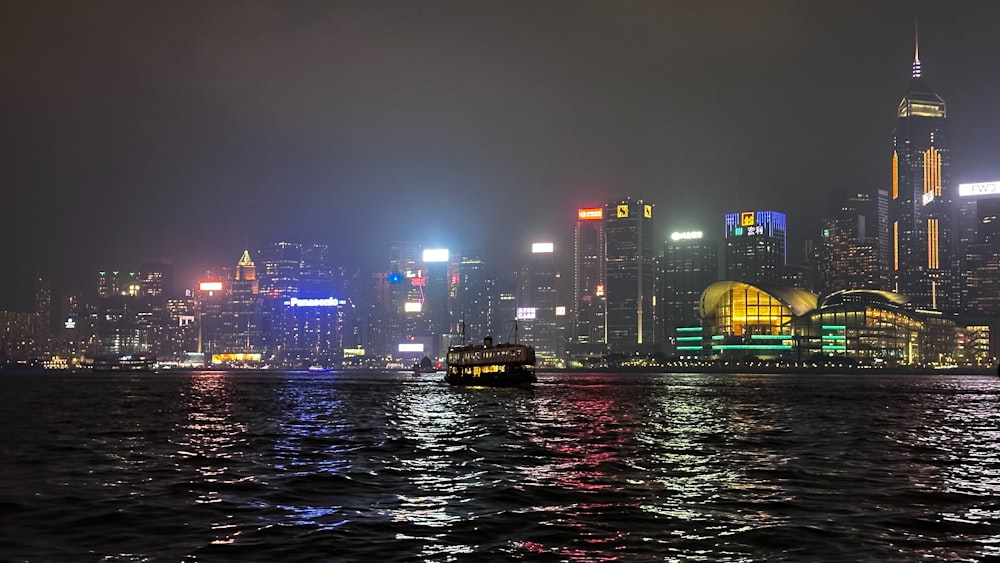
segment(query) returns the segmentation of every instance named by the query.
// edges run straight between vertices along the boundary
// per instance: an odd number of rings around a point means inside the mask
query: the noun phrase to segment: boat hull
[[[505,372],[484,372],[468,366],[461,367],[451,366],[443,379],[451,385],[462,386],[507,387],[530,385],[537,380],[533,369],[525,366],[509,366]]]

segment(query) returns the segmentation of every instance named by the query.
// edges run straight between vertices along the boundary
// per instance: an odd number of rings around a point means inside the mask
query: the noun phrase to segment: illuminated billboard
[[[555,310],[555,315],[558,316],[565,316],[566,314],[566,307],[564,306],[557,306]]]
[[[390,273],[387,277],[388,283],[401,283],[403,279],[403,275],[400,273]]]
[[[424,249],[422,256],[424,263],[441,262],[447,262],[449,259],[449,253],[448,249],[445,248],[441,249]]]
[[[533,243],[531,249],[532,253],[536,254],[539,253],[554,253],[554,243],[550,242],[540,242],[538,243]]]
[[[671,233],[670,238],[675,241],[680,240],[686,240],[701,239],[703,235],[702,231],[690,231],[686,232],[675,232]]]
[[[222,354],[213,354],[211,360],[213,364],[233,363],[242,362],[260,362],[262,355],[259,353],[224,353]]]
[[[759,236],[784,237],[786,226],[786,217],[783,212],[773,211],[752,211],[748,212],[727,213],[725,217],[725,235],[727,239],[731,237]]]
[[[578,220],[584,221],[587,220],[599,220],[603,219],[603,208],[578,208]]]
[[[516,320],[534,320],[536,317],[536,307],[518,307],[516,310]]]
[[[342,351],[345,358],[354,358],[361,357],[365,356],[365,349],[361,347],[355,348],[346,348]]]
[[[398,351],[402,353],[424,353],[424,343],[418,343],[410,342],[408,343],[400,343],[398,346]]]
[[[212,292],[213,291],[221,291],[223,288],[223,281],[201,281],[199,284],[199,290],[202,291]]]
[[[286,305],[293,307],[336,307],[344,303],[344,301],[333,297],[325,298],[299,298],[293,297],[283,303]]]
[[[404,305],[404,312],[412,313],[421,312],[422,310],[422,302],[405,302]]]
[[[989,195],[996,195],[1000,194],[1000,181],[992,181],[994,182],[968,183],[959,184],[959,197],[969,197]]]
[[[409,279],[413,287],[422,287],[426,286],[426,278],[422,277],[414,277]]]

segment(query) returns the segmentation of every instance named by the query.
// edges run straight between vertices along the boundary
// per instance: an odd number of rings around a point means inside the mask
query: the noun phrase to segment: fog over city
[[[454,249],[479,248],[487,260],[501,268],[516,264],[534,240],[551,240],[569,250],[577,209],[628,196],[655,204],[657,232],[698,229],[721,234],[724,212],[769,208],[787,213],[790,260],[815,231],[830,189],[888,189],[894,111],[909,82],[917,19],[924,77],[949,104],[952,184],[1000,179],[1000,115],[997,110],[1000,2],[827,2],[725,0],[710,2],[291,2],[11,2],[0,4],[4,121],[0,134],[3,186],[0,261],[8,267],[0,288],[0,308],[29,310],[36,276],[50,277],[57,292],[73,288],[92,292],[98,269],[137,268],[143,261],[167,258],[175,264],[177,284],[190,287],[205,269],[232,266],[243,252],[280,239],[330,244],[332,261],[365,269],[385,268],[389,241],[411,240]]]

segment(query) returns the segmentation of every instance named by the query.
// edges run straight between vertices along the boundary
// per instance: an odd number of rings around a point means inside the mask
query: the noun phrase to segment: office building
[[[726,279],[755,283],[780,283],[787,263],[786,218],[785,213],[774,211],[746,211],[737,213],[728,213],[725,217],[725,275]]]
[[[700,298],[703,291],[710,285],[718,280],[718,241],[704,236],[702,231],[682,232],[674,232],[664,244],[664,253],[660,263],[660,290],[658,304],[660,329],[667,353],[683,357],[695,357],[700,355],[701,351],[699,344],[687,344],[698,331],[693,329],[701,326],[700,309]]]
[[[881,236],[884,222],[880,217],[880,199],[864,193],[849,192],[835,194],[833,201],[835,212],[821,221],[821,235],[816,250],[816,258],[819,277],[818,289],[821,294],[827,294],[846,289],[888,289],[888,265],[882,261],[883,254],[881,246],[887,238]]]
[[[624,199],[608,203],[604,211],[606,296],[606,323],[607,343],[611,352],[629,354],[640,352],[648,353],[656,350],[654,309],[655,303],[656,258],[654,250],[653,219],[653,205],[640,200]]]
[[[477,342],[486,336],[496,336],[496,328],[494,324],[497,296],[495,275],[488,271],[486,263],[478,251],[470,250],[462,253],[459,262],[458,279],[455,308],[454,323],[467,342]]]
[[[947,134],[947,115],[945,102],[923,78],[919,58],[919,50],[915,49],[911,84],[897,108],[897,122],[893,137],[891,198],[889,204],[892,252],[891,271],[894,291],[907,296],[914,308],[956,312],[960,305],[960,293],[957,276],[958,269],[953,244],[952,212],[953,202],[949,177],[950,146]]]
[[[527,266],[523,268],[519,277],[519,285],[517,303],[517,319],[519,323],[519,340],[534,347],[539,364],[562,367],[561,361],[565,353],[565,307],[560,305],[558,287],[560,276],[555,263],[555,248],[552,242],[532,243],[531,254]]]
[[[258,282],[256,276],[256,266],[246,249],[237,264],[234,275],[229,281],[228,293],[220,314],[219,346],[223,354],[233,354],[242,355],[240,360],[259,361],[263,355],[261,327],[261,302],[258,296]]]
[[[604,209],[599,207],[578,209],[578,218],[575,231],[574,266],[573,344],[584,346],[594,345],[603,348],[607,341],[606,330],[606,294]]]

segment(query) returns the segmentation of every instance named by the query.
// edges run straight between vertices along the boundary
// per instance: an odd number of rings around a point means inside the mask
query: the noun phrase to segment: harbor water
[[[843,561],[988,560],[1000,557],[1000,378],[977,375],[927,375],[543,373],[531,389],[451,388],[436,374],[349,371],[324,373],[207,371],[130,374],[1,374],[0,561]]]

